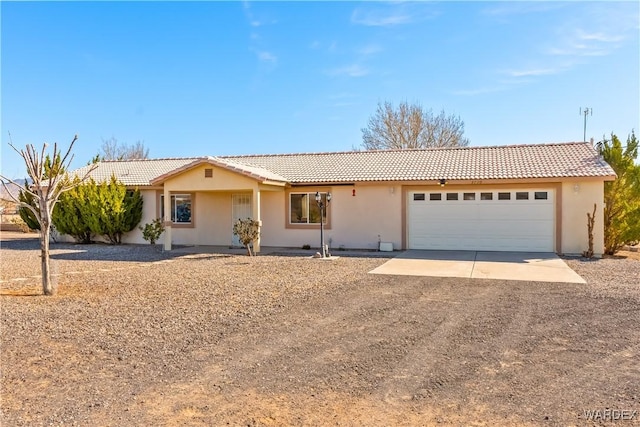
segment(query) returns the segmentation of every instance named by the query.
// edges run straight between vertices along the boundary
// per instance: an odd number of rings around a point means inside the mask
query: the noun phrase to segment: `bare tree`
[[[379,103],[375,114],[369,118],[368,127],[362,129],[363,139],[362,146],[367,150],[398,149],[409,149],[439,147],[469,146],[469,140],[463,137],[464,131],[464,123],[458,116],[446,115],[443,110],[436,117],[431,110],[424,110],[420,104],[410,104],[406,101],[399,104],[397,109],[389,102]]]
[[[105,160],[122,160],[143,159],[147,159],[149,154],[149,149],[145,147],[143,141],[138,141],[134,144],[130,145],[120,143],[113,137],[105,141],[104,139],[101,147],[102,155],[98,155],[98,159]]]
[[[40,226],[41,254],[42,279],[43,293],[47,295],[53,295],[54,289],[51,279],[49,253],[49,245],[51,230],[51,218],[53,210],[61,194],[71,189],[86,179],[94,168],[90,168],[83,177],[73,180],[69,179],[66,173],[74,157],[71,153],[74,144],[78,138],[76,134],[71,142],[69,147],[63,157],[59,155],[63,152],[58,150],[57,142],[53,147],[52,159],[60,158],[60,162],[48,163],[46,151],[48,144],[44,143],[39,154],[32,144],[28,144],[24,150],[17,150],[11,141],[9,145],[24,159],[28,175],[32,182],[31,186],[27,186],[22,190],[33,196],[37,204],[37,208],[19,200],[15,196],[11,196],[18,206],[29,209],[36,217]],[[16,184],[14,181],[0,174],[2,186],[6,189],[8,183]]]

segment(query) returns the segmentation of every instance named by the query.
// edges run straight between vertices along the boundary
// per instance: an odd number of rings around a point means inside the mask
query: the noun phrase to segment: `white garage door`
[[[533,190],[515,189],[495,191],[411,191],[408,195],[408,245],[410,249],[465,250],[554,252],[554,198],[552,189]]]

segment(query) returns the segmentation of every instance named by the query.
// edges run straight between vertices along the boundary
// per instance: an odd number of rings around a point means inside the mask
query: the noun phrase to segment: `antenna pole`
[[[583,142],[586,142],[586,135],[587,117],[588,115],[592,115],[592,108],[588,107],[584,108],[585,109],[580,108],[580,112],[581,116],[583,113],[584,117],[584,125]]]

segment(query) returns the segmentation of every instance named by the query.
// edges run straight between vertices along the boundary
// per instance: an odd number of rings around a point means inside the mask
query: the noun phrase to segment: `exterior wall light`
[[[446,182],[446,180],[444,179],[440,179],[439,182],[440,186],[443,187],[445,186]]]

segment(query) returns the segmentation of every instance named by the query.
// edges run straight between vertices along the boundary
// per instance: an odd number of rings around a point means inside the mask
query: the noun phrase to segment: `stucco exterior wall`
[[[314,248],[320,247],[319,225],[289,225],[289,195],[293,192],[332,192],[332,200],[329,206],[329,223],[325,231],[325,241],[334,251],[340,247],[377,250],[379,241],[391,242],[395,250],[402,249],[407,240],[406,208],[403,193],[420,188],[440,191],[440,186],[417,186],[410,183],[372,183],[352,185],[330,185],[286,188],[259,184],[255,179],[209,165],[203,165],[173,177],[165,182],[164,190],[140,190],[144,199],[142,225],[150,222],[158,216],[158,192],[191,193],[193,198],[193,226],[172,226],[171,237],[173,245],[217,245],[226,246],[232,244],[232,193],[250,193],[260,190],[260,212],[262,223],[261,246],[300,247],[307,244]],[[569,180],[564,181],[489,183],[471,186],[467,183],[447,184],[447,188],[459,190],[466,188],[493,190],[503,188],[552,188],[558,194],[554,201],[556,226],[554,231],[557,251],[564,254],[581,254],[588,246],[586,212],[593,212],[593,203],[597,205],[594,235],[594,251],[598,256],[603,253],[604,240],[603,213],[603,181],[599,179]],[[123,243],[146,244],[137,228],[123,237]],[[205,178],[205,168],[213,168],[213,178]],[[62,240],[72,241],[67,235]],[[164,234],[158,242],[163,243]]]
[[[325,243],[335,250],[339,248],[377,249],[379,236],[382,241],[392,242],[395,249],[400,249],[402,241],[401,228],[402,223],[400,186],[395,186],[393,192],[388,185],[367,185],[365,186],[343,186],[297,187],[285,192],[262,192],[262,215],[263,227],[261,239],[264,246],[301,247],[306,244],[316,248],[320,246],[320,233],[318,225],[310,228],[287,224],[289,217],[288,205],[290,192],[300,192],[331,191],[332,200],[329,206],[329,225],[325,232]],[[355,188],[356,196],[352,195]]]
[[[243,175],[215,167],[211,165],[201,165],[176,176],[172,177],[164,183],[165,189],[171,192],[196,191],[245,191],[254,189],[258,187],[257,181]],[[211,178],[205,178],[205,169],[213,169]]]
[[[594,234],[594,253],[600,257],[604,251],[604,223],[603,219],[604,197],[604,186],[602,181],[569,181],[562,183],[562,246],[561,253],[566,254],[579,254],[588,249],[587,212],[593,213],[594,202],[597,206],[595,215]]]
[[[138,226],[143,226],[147,223],[151,223],[157,217],[156,208],[156,199],[155,201],[156,190],[141,190],[141,194],[143,198],[143,213],[142,218]],[[123,243],[132,244],[148,244],[148,242],[143,239],[141,230],[136,227],[134,230],[124,235],[122,238]],[[162,242],[162,235],[158,242],[158,243]]]
[[[252,192],[258,188],[257,180],[210,165],[201,165],[170,178],[164,184],[165,191],[171,193],[192,193],[193,210],[193,226],[173,226],[171,232],[172,245],[232,245],[232,224],[231,193]],[[211,178],[205,178],[205,169],[213,169]]]

